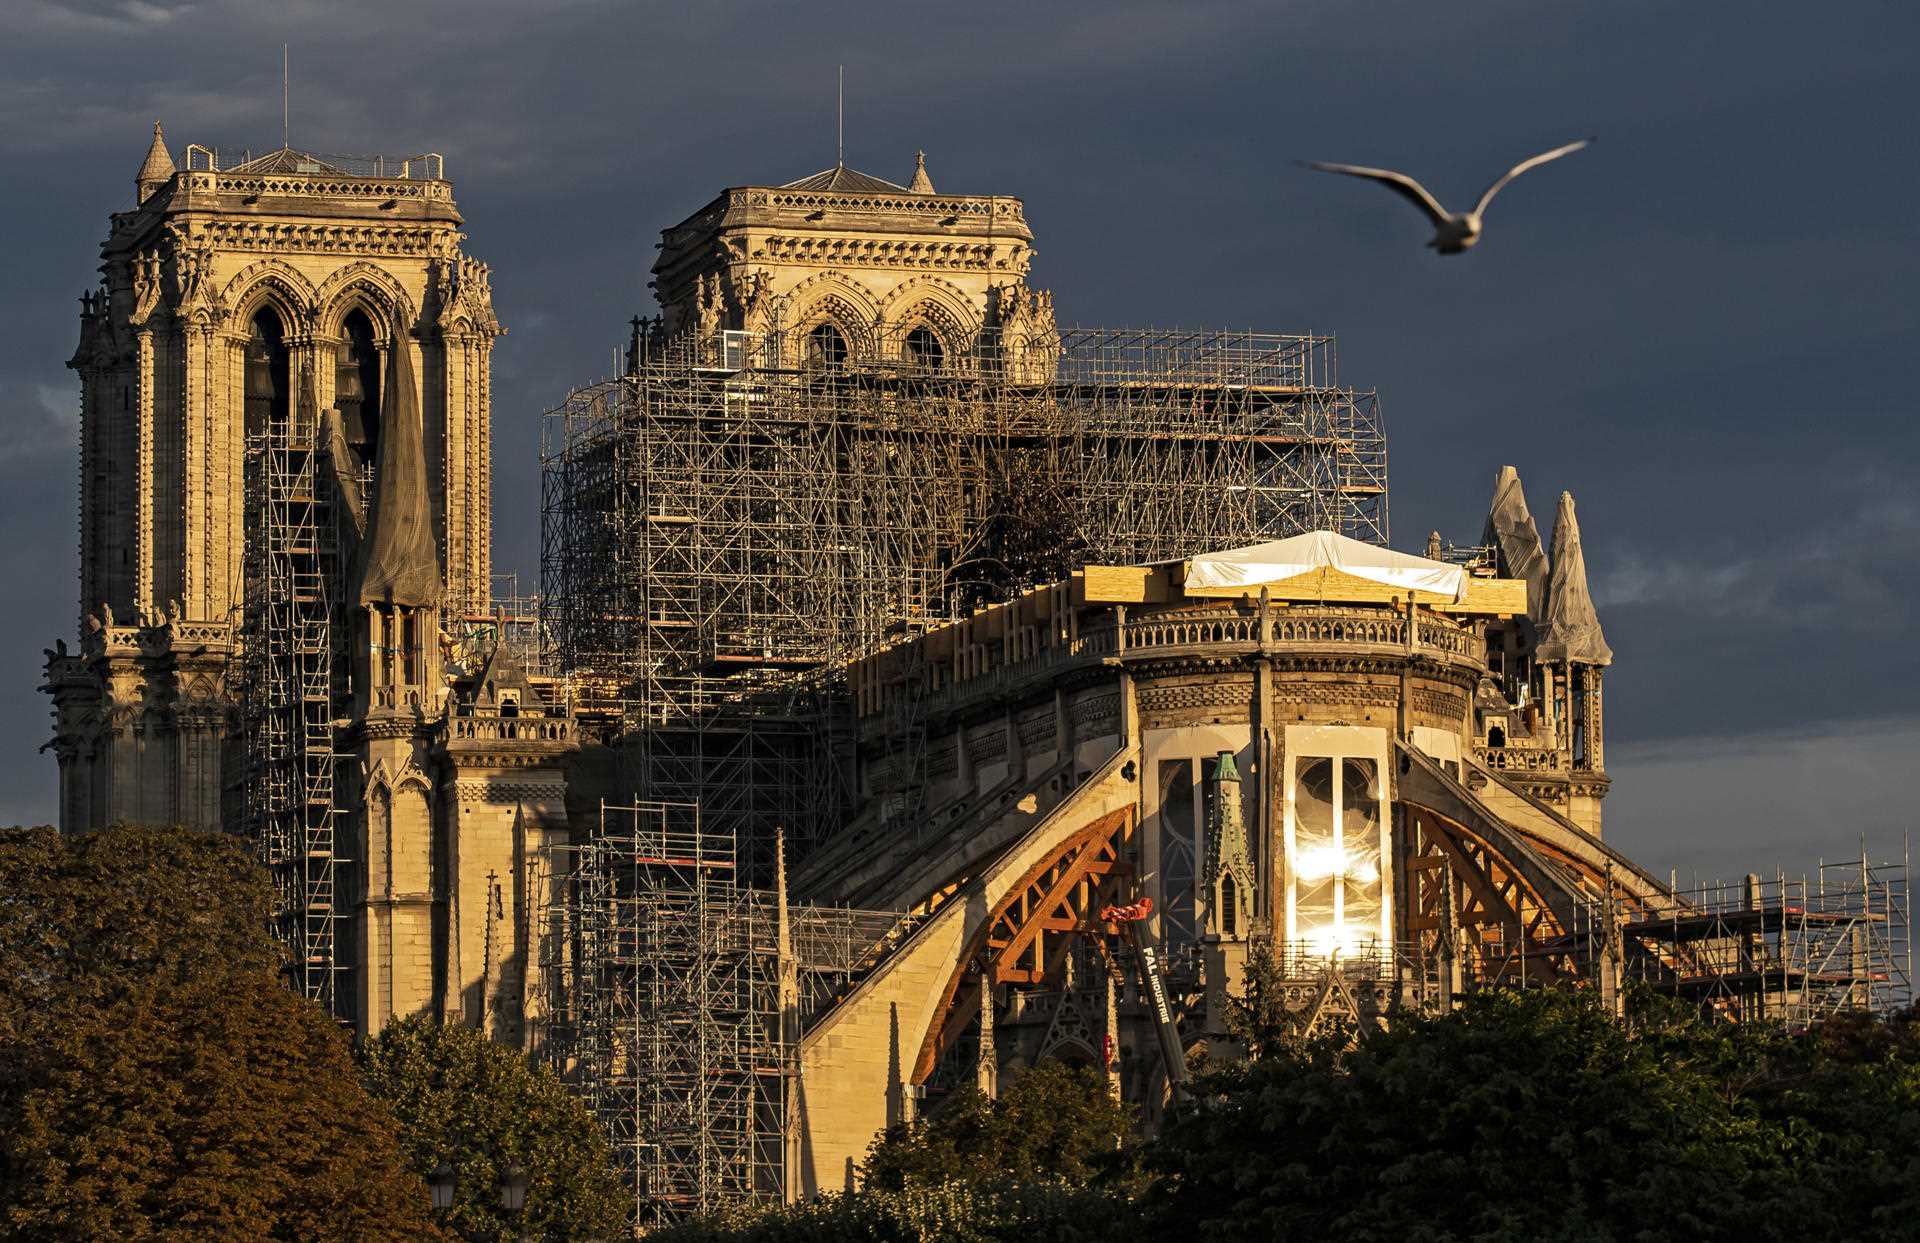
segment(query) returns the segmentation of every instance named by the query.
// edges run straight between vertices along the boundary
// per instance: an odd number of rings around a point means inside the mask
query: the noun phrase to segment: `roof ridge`
[[[814,174],[782,184],[780,188],[813,191],[865,193],[911,193],[908,187],[853,169],[841,162]]]

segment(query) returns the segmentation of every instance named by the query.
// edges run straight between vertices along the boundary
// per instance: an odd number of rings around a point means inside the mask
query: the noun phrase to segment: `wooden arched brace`
[[[1453,904],[1457,929],[1475,953],[1486,943],[1488,930],[1499,927],[1503,943],[1509,934],[1526,947],[1526,969],[1530,977],[1549,983],[1577,976],[1565,944],[1568,931],[1545,898],[1518,867],[1497,848],[1457,822],[1419,804],[1401,804],[1411,848],[1408,860],[1410,903],[1403,926],[1412,934],[1439,928],[1441,903]],[[1437,890],[1450,877],[1457,891],[1450,895]],[[1495,974],[1504,976],[1510,966],[1504,959]]]
[[[1126,806],[1090,822],[1022,876],[977,929],[944,986],[941,1002],[914,1064],[913,1082],[924,1082],[949,1047],[978,1019],[980,981],[1034,985],[1051,979],[1074,936],[1094,930],[1112,936],[1114,928],[1097,920],[1098,908],[1122,896],[1119,888],[1133,878],[1134,868],[1125,855],[1135,829],[1135,809]]]

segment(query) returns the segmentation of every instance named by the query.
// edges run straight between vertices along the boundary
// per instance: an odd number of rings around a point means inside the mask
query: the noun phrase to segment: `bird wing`
[[[1407,175],[1389,170],[1322,162],[1304,162],[1304,167],[1377,181],[1419,207],[1437,227],[1449,219],[1448,214],[1426,189],[1415,180]]]
[[[1474,209],[1476,215],[1483,213],[1497,193],[1516,177],[1531,169],[1577,151],[1592,143],[1594,138],[1585,138],[1534,156],[1518,164],[1497,179],[1483,192]]]

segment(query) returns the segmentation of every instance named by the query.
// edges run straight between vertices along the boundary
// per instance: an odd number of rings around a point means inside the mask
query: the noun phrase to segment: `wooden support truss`
[[[1014,884],[975,933],[944,988],[941,1004],[914,1065],[913,1082],[925,1082],[948,1049],[979,1020],[981,987],[1014,984],[1032,987],[1055,981],[1074,938],[1082,935],[1115,936],[1118,928],[1097,918],[1100,907],[1130,895],[1121,892],[1136,874],[1129,854],[1136,822],[1133,807],[1110,812],[1080,829]]]
[[[1571,931],[1517,865],[1493,846],[1458,823],[1416,803],[1399,803],[1401,841],[1406,852],[1403,864],[1405,910],[1403,927],[1424,954],[1456,957],[1464,979],[1475,986],[1549,984],[1583,978],[1585,973]]]

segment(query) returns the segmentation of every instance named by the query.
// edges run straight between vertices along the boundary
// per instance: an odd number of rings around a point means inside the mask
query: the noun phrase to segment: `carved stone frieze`
[[[1005,728],[998,723],[968,731],[967,742],[969,753],[976,764],[989,764],[1004,758],[1007,753],[1007,736]]]
[[[563,775],[556,774],[551,780],[484,778],[462,779],[449,783],[455,796],[458,800],[496,804],[510,804],[522,801],[564,801],[567,786]]]
[[[1423,687],[1414,687],[1411,693],[1411,705],[1417,711],[1436,717],[1455,719],[1462,717],[1466,710],[1467,702],[1464,696]]]
[[[1069,714],[1075,736],[1082,738],[1110,733],[1118,727],[1120,699],[1118,690],[1079,695],[1073,702]]]
[[[1332,705],[1368,708],[1395,708],[1399,701],[1398,686],[1390,683],[1365,682],[1343,683],[1305,683],[1291,682],[1275,687],[1274,698],[1277,712],[1286,713],[1289,705],[1312,706]]]
[[[435,257],[448,253],[452,231],[445,226],[373,225],[325,225],[282,222],[234,220],[208,222],[203,235],[210,245],[220,250],[351,254],[396,257]]]
[[[991,271],[995,247],[991,244],[918,240],[899,240],[811,235],[770,235],[750,253],[753,259],[794,264],[888,268],[897,269]]]

